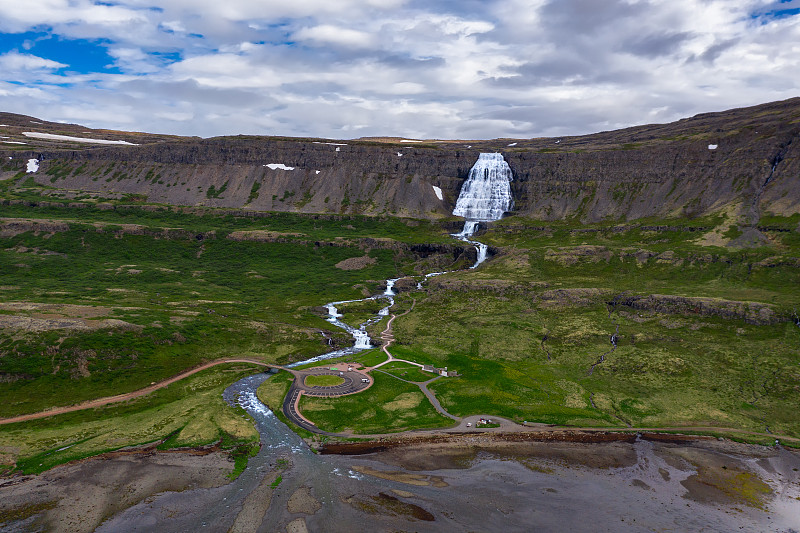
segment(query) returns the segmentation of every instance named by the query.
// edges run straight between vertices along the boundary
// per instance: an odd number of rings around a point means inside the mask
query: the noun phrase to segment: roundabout
[[[369,388],[372,384],[372,379],[368,374],[356,369],[362,366],[358,364],[346,364],[332,367],[319,367],[306,370],[295,371],[296,378],[293,386],[306,395],[317,397],[334,397],[357,393]],[[333,378],[339,378],[340,383],[332,385],[325,385],[321,383],[331,383],[335,381],[322,377],[328,377]]]

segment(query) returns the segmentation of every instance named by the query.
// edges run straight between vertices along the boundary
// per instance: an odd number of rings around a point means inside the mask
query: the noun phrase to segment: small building
[[[440,368],[435,367],[432,365],[423,365],[421,370],[428,372],[436,374],[440,376],[447,377],[457,377],[460,375],[455,371],[451,371],[446,368],[448,367]]]

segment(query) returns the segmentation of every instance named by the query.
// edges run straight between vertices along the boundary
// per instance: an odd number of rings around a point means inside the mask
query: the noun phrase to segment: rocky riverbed
[[[321,455],[312,453],[297,437],[266,444],[240,479],[226,484],[223,473],[232,467],[222,455],[143,453],[93,459],[56,468],[37,477],[6,481],[0,489],[3,524],[0,531],[345,531],[464,531],[468,530],[541,531],[654,531],[794,531],[800,522],[800,454],[789,449],[748,445],[714,439],[615,440],[604,442],[519,442],[473,435],[434,442],[421,440],[359,455]]]

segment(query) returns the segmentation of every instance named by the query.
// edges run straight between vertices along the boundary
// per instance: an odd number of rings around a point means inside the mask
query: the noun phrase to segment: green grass
[[[762,230],[773,244],[749,251],[702,245],[700,239],[714,227],[733,227],[723,215],[713,217],[583,225],[577,220],[546,222],[510,217],[494,224],[482,238],[501,252],[478,269],[430,279],[424,291],[414,292],[415,310],[392,323],[397,340],[389,349],[397,357],[458,371],[463,376],[438,380],[430,386],[447,410],[458,415],[482,414],[571,426],[706,426],[800,436],[800,417],[796,414],[800,329],[791,322],[760,326],[722,317],[645,312],[618,306],[609,313],[608,302],[621,293],[700,296],[767,303],[784,319],[800,306],[800,236],[796,217],[764,217]],[[148,211],[118,204],[114,210],[3,206],[3,216],[69,221],[69,231],[28,233],[0,238],[0,303],[75,304],[82,308],[0,308],[0,320],[11,316],[126,321],[131,327],[88,330],[0,330],[0,416],[10,416],[141,388],[207,360],[235,354],[283,364],[329,351],[323,331],[341,345],[352,341],[346,333],[332,327],[317,312],[322,303],[374,294],[381,279],[433,267],[441,258],[419,259],[395,250],[370,249],[375,264],[356,272],[337,269],[339,261],[366,254],[358,238],[387,238],[409,243],[452,242],[434,223],[389,218],[348,216],[327,218],[281,213],[255,219],[206,210],[199,217],[167,209]],[[221,441],[235,459],[235,476],[255,450],[253,426],[236,411],[216,402],[226,380],[235,378],[233,370],[206,381],[187,380],[140,402],[0,428],[0,450],[10,450],[21,471],[36,472],[62,462],[127,445],[154,442],[169,447]],[[452,422],[438,415],[416,386],[375,371],[375,384],[362,394],[330,399],[303,398],[301,409],[325,430],[367,434],[446,426]],[[281,371],[258,389],[263,401],[278,412],[292,376]],[[238,230],[262,230],[298,234],[281,243],[238,242],[225,237]],[[383,306],[382,300],[341,306],[347,321],[358,324]],[[408,381],[425,381],[433,376],[400,362],[381,369]],[[377,348],[313,367],[355,361],[371,367],[387,359]],[[0,198],[45,193],[15,189],[11,179],[0,183]],[[598,289],[577,298],[553,297],[554,289]],[[121,234],[122,224],[140,224],[150,235]],[[400,313],[411,306],[410,295],[401,295],[393,312]],[[610,353],[609,336],[619,327],[618,348]],[[166,239],[161,232],[166,227],[185,230]],[[342,236],[343,246],[316,246]],[[372,335],[385,328],[385,322],[371,327]],[[606,361],[587,374],[603,353]]]
[[[375,317],[381,309],[387,306],[389,302],[383,298],[372,300],[368,300],[360,302],[353,302],[336,305],[337,309],[344,316],[339,320],[353,327],[358,327],[366,321]]]
[[[222,391],[232,383],[260,368],[243,364],[228,364],[211,368],[144,397],[132,401],[25,422],[0,426],[0,447],[7,461],[13,461],[18,471],[27,474],[41,472],[59,464],[128,446],[164,441],[159,448],[198,446],[221,442],[223,448],[232,452],[240,472],[258,439],[258,435],[249,418],[243,410],[230,408],[222,398]]]
[[[259,400],[270,408],[279,420],[288,426],[299,435],[304,438],[315,438],[316,435],[295,425],[289,421],[282,411],[283,400],[295,377],[290,373],[285,371],[281,371],[268,379],[258,388],[257,393]]]
[[[436,374],[422,371],[419,367],[400,362],[392,362],[382,366],[378,369],[406,380],[416,382],[424,382],[436,377]]]
[[[353,355],[349,355],[339,358],[329,359],[295,367],[294,368],[299,370],[322,366],[329,367],[337,364],[353,362],[360,363],[366,367],[369,367],[384,361],[387,359],[385,354],[379,349],[368,349]]]
[[[376,365],[382,362],[386,361],[387,357],[382,350],[377,349],[375,350],[367,351],[363,352],[354,358],[353,361],[362,363],[366,367],[371,367]]]
[[[300,408],[305,416],[326,431],[335,432],[351,431],[356,434],[395,432],[413,429],[443,427],[451,425],[452,421],[438,414],[417,386],[393,378],[377,372],[373,373],[374,385],[362,393],[336,398],[312,398],[305,396],[301,397]]]
[[[264,381],[257,391],[257,395],[260,401],[269,407],[272,411],[277,412],[281,410],[283,400],[291,385],[294,379],[294,375],[289,372],[281,371]]]
[[[82,208],[47,206],[4,205],[2,216],[7,217],[40,218],[79,221],[87,223],[102,222],[117,224],[137,224],[154,228],[181,228],[194,232],[214,231],[223,236],[233,231],[246,230],[263,230],[302,234],[306,240],[325,240],[369,238],[386,238],[409,243],[423,243],[430,242],[451,243],[452,239],[438,224],[425,220],[378,216],[350,215],[320,215],[276,212],[264,213],[257,217],[249,216],[236,216],[221,209],[176,208],[156,205],[144,206],[138,200],[127,203],[123,200],[107,200],[116,207],[112,210],[102,209],[90,204]],[[0,182],[0,199],[7,198],[53,201],[57,199],[9,191],[13,179]]]
[[[767,424],[772,432],[800,436],[800,419],[792,408],[799,359],[800,329],[788,322],[766,327],[712,317],[688,317],[620,310],[610,316],[602,298],[583,305],[562,305],[554,309],[524,294],[440,291],[417,303],[414,312],[393,322],[400,349],[392,348],[396,356],[457,370],[463,377],[436,381],[431,388],[448,411],[461,416],[486,413],[522,420],[568,425],[665,426],[686,425],[732,427],[764,432]],[[611,347],[609,338],[619,324],[618,348],[588,377],[588,369]]]
[[[94,226],[71,222],[69,231],[50,234],[25,233],[0,239],[0,269],[3,273],[3,300],[49,304],[76,304],[99,310],[97,320],[110,319],[126,321],[133,326],[92,331],[56,330],[37,333],[4,330],[0,335],[0,371],[11,379],[0,392],[0,416],[10,416],[140,388],[206,360],[237,354],[283,364],[329,350],[318,330],[327,330],[332,338],[349,344],[349,336],[307,310],[327,301],[360,297],[366,280],[378,280],[395,275],[403,267],[394,251],[372,250],[376,263],[360,271],[343,271],[334,266],[345,258],[364,255],[362,250],[350,247],[319,247],[312,244],[240,242],[220,238],[199,240],[193,238],[157,239],[144,235],[115,235],[113,227],[99,233]],[[12,314],[36,315],[36,309]],[[195,222],[194,218],[182,214],[182,221]]]

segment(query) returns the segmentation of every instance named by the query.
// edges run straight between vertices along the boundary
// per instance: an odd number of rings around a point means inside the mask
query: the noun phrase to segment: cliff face
[[[800,214],[800,98],[755,107],[701,115],[669,124],[644,126],[593,135],[555,139],[468,141],[440,141],[410,144],[391,139],[379,141],[335,141],[260,137],[182,138],[113,132],[115,139],[139,142],[137,146],[92,146],[61,141],[24,139],[29,145],[4,154],[19,163],[28,156],[43,160],[36,182],[61,189],[135,195],[150,202],[281,211],[384,214],[429,217],[449,216],[462,184],[480,152],[502,152],[514,172],[513,189],[516,213],[549,219],[577,216],[586,221],[676,216],[696,216],[724,209],[753,225],[763,213]],[[0,114],[9,135],[32,127],[23,120],[15,126],[13,116]],[[37,131],[63,132],[66,126],[44,123]],[[443,199],[439,201],[433,185],[442,189]],[[18,168],[6,162],[8,173]],[[93,134],[78,127],[86,138]]]

